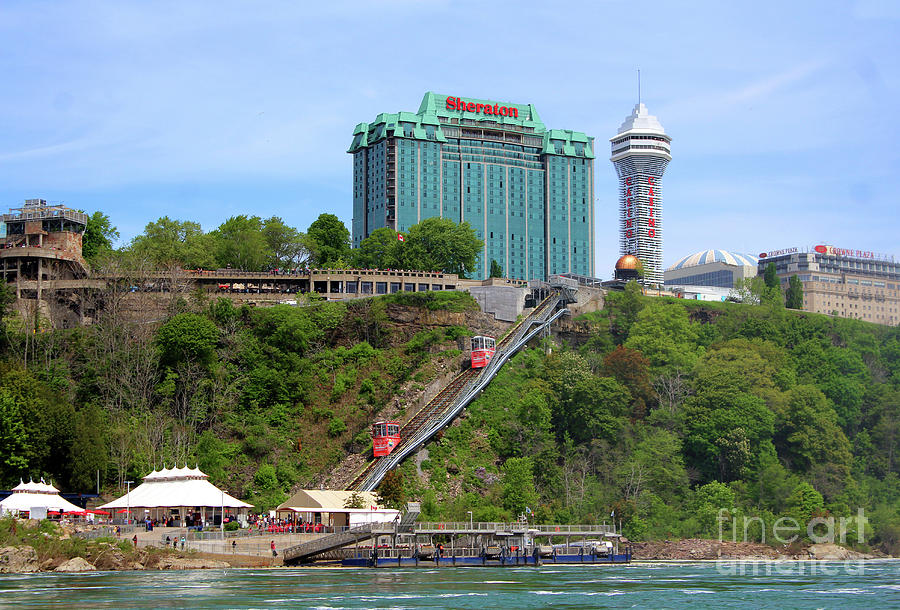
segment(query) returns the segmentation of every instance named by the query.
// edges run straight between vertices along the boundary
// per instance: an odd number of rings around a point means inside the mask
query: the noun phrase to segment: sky
[[[425,92],[534,105],[547,128],[579,130],[595,138],[596,275],[609,278],[618,255],[617,181],[609,156],[609,141],[637,101],[637,69],[641,71],[641,99],[672,138],[672,158],[663,181],[665,266],[701,249],[716,248],[752,254],[785,248],[826,244],[899,256],[897,203],[900,190],[900,1],[657,1],[531,2],[441,1],[330,2],[128,1],[59,2],[3,0],[0,9],[0,208],[16,207],[32,196],[109,216],[125,244],[160,216],[195,221],[211,231],[232,215],[279,216],[302,231],[322,212],[334,213],[350,227],[352,213],[350,144],[354,126],[383,112],[416,111]]]

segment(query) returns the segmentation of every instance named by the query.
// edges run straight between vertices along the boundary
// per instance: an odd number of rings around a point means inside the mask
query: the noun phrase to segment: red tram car
[[[474,336],[471,340],[471,368],[481,368],[486,366],[492,358],[495,352],[495,339],[487,336]]]
[[[372,428],[373,446],[373,453],[375,457],[380,457],[388,455],[400,442],[400,426],[398,422],[392,421],[381,421],[374,424]]]

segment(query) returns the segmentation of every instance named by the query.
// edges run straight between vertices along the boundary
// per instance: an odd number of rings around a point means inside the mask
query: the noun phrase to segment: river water
[[[701,563],[636,563],[620,566],[466,567],[390,569],[305,568],[293,569],[240,569],[157,572],[104,572],[77,574],[0,575],[0,606],[22,608],[74,607],[91,608],[183,607],[274,608],[411,608],[434,607],[465,608],[574,608],[597,607],[690,608],[704,607],[877,608],[900,608],[900,561],[867,562]]]

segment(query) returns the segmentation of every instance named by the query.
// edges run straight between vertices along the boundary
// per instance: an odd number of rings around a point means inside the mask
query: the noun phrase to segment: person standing
[[[182,535],[181,538],[181,549],[183,552],[185,545],[186,539],[185,535]]]
[[[272,552],[272,556],[276,558],[277,554],[276,545],[274,540],[272,540],[270,544],[270,547]]]

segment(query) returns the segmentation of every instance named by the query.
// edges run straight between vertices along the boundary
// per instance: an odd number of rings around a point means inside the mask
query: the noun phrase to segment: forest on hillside
[[[851,517],[862,507],[870,521],[863,532],[867,545],[897,554],[900,549],[900,329],[788,310],[775,300],[756,305],[707,303],[645,297],[633,283],[625,292],[608,294],[605,309],[575,320],[571,341],[540,345],[519,353],[459,419],[427,447],[428,459],[407,462],[383,481],[380,492],[389,504],[422,499],[424,518],[504,520],[524,515],[542,522],[620,522],[630,539],[717,536],[719,508],[727,508],[727,517],[759,516],[749,535],[758,538],[777,517]],[[4,324],[0,362],[0,485],[14,485],[20,477],[51,477],[65,491],[92,491],[99,470],[102,487],[110,493],[166,463],[197,463],[216,483],[264,511],[283,501],[290,490],[317,483],[350,455],[370,452],[369,424],[384,410],[411,407],[397,397],[411,388],[421,390],[447,367],[459,366],[469,329],[464,323],[415,325],[391,317],[391,310],[477,312],[477,306],[467,292],[396,294],[347,302],[305,301],[304,306],[241,307],[199,294],[172,295],[165,318],[151,322],[125,317],[113,304],[89,327],[29,333],[12,323]]]
[[[771,542],[772,526],[781,515],[806,523],[813,518],[855,518],[861,507],[869,521],[861,533],[849,526],[848,543],[864,537],[864,547],[900,554],[900,330],[863,322],[792,311],[772,302],[754,306],[644,297],[634,283],[625,292],[608,294],[606,309],[577,321],[585,328],[582,343],[520,352],[439,441],[431,443],[420,473],[410,461],[388,480],[392,495],[422,498],[425,518],[464,520],[471,509],[476,520],[503,520],[526,514],[542,522],[620,522],[629,538],[638,540],[686,537],[718,537],[723,518],[725,535],[730,538],[732,520],[751,519],[747,539]]]

